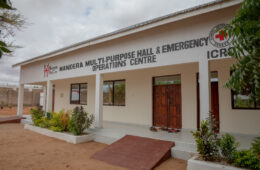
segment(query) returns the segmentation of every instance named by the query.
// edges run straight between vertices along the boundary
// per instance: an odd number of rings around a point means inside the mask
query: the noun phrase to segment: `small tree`
[[[239,143],[236,142],[234,137],[231,135],[227,133],[228,134],[222,135],[222,139],[220,141],[220,147],[221,153],[224,158],[227,162],[232,163],[234,160],[234,156],[233,156],[236,151],[237,151],[237,147],[239,146]]]
[[[250,100],[260,100],[260,0],[244,0],[240,8],[235,17],[226,28],[229,36],[233,36],[234,40],[232,43],[234,47],[230,54],[236,61],[232,66],[231,69],[233,72],[231,76],[227,82],[226,82],[225,86],[231,89],[237,93],[245,92],[246,91],[249,95]]]
[[[73,133],[74,135],[78,135],[82,134],[85,129],[90,127],[92,124],[94,120],[94,116],[87,113],[82,106],[81,107],[77,107],[73,110],[72,115],[69,121],[68,127],[69,131]]]
[[[253,151],[257,156],[259,160],[260,163],[260,137],[256,137],[253,141],[252,145],[252,149]]]
[[[220,139],[218,137],[216,132],[217,128],[215,119],[214,118],[211,114],[208,115],[210,115],[208,119],[204,121],[204,119],[201,123],[200,129],[199,130],[195,132],[191,132],[195,138],[195,139],[197,146],[197,150],[203,160],[208,161],[213,161],[218,160],[220,156],[219,154],[219,150],[218,148]]]

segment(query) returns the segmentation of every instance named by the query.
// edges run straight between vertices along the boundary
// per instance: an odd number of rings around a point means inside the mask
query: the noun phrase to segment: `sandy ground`
[[[42,170],[46,169],[51,170],[60,170],[64,169],[73,170],[115,170],[123,170],[124,168],[115,166],[96,160],[90,158],[94,153],[106,147],[107,145],[99,143],[93,142],[84,143],[75,145],[62,141],[52,138],[44,136],[28,130],[24,129],[22,124],[0,124],[0,170],[27,169]],[[166,161],[156,168],[156,170],[182,170],[186,169],[187,163],[186,161],[171,158]]]
[[[0,109],[0,116],[13,116],[17,114],[17,107],[7,108],[9,107],[5,107],[2,109]],[[30,109],[34,107],[32,107],[24,106],[23,109],[23,114],[25,115],[29,115],[30,113]]]

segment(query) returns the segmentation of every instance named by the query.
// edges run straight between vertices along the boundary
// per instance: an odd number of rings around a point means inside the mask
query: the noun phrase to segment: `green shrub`
[[[42,122],[43,119],[42,118],[44,115],[43,110],[42,112],[41,108],[32,108],[30,111],[31,117],[32,115],[32,120],[35,126],[39,126]]]
[[[9,110],[10,109],[13,107],[10,103],[8,106]]]
[[[69,130],[68,129],[68,125],[70,117],[71,111],[67,111],[67,112],[61,114],[60,120],[61,122],[62,127],[64,130],[65,131]]]
[[[47,128],[51,125],[49,125],[49,120],[45,117],[40,117],[42,118],[38,120],[39,122],[38,121],[38,126],[43,128]]]
[[[253,152],[251,148],[250,150],[246,150],[236,151],[233,156],[234,162],[235,165],[243,168],[248,168],[258,170],[260,169],[260,163],[256,155]]]
[[[53,112],[50,114],[52,114],[51,118],[52,117],[49,121],[49,126],[50,124],[49,129],[51,130],[60,132],[64,131],[63,125],[62,125],[61,121],[61,117],[62,113]]]
[[[63,132],[64,131],[62,127],[58,126],[50,126],[50,128],[49,129],[56,132]]]
[[[47,119],[50,120],[52,119],[52,112],[47,112],[46,115]]]
[[[48,129],[58,132],[68,131],[69,113],[71,112],[67,111],[65,114],[63,109],[59,113],[55,112],[48,112],[46,113],[46,117],[44,117],[44,113],[43,112],[40,108],[35,108],[37,109],[31,109],[32,120],[35,126],[38,126],[44,128],[50,128]]]
[[[206,161],[215,161],[219,159],[219,157],[220,157],[218,148],[219,144],[219,139],[216,133],[216,124],[214,118],[210,116],[208,120],[204,121],[201,122],[200,130],[195,132],[191,132],[195,138],[195,139],[197,146],[197,150],[201,157]]]
[[[82,133],[85,129],[90,127],[94,120],[94,116],[92,115],[89,116],[87,112],[86,112],[82,106],[81,107],[77,107],[73,110],[72,115],[69,121],[68,127],[69,131],[73,133],[74,135],[78,135],[82,134]]]
[[[238,146],[239,146],[239,144],[235,142],[235,138],[232,135],[228,134],[224,134],[226,135],[222,135],[222,139],[220,141],[220,145],[221,153],[224,158],[228,163],[232,163],[234,159],[233,160],[233,155],[236,151]]]
[[[47,121],[49,122],[49,129],[54,131],[59,132],[67,131],[68,129],[69,116],[69,112],[68,110],[65,114],[63,109],[59,113],[55,112],[48,113],[50,114],[48,115],[47,113],[47,119],[51,119]]]
[[[50,126],[59,126],[60,122],[60,116],[57,112],[53,112],[51,113],[52,117],[51,115],[52,118],[49,120]]]
[[[219,150],[225,161],[239,167],[260,170],[260,137],[255,138],[252,144],[252,146],[249,150],[245,150],[237,151],[237,146],[238,148],[239,143],[235,142],[235,138],[229,134],[222,135],[222,137],[220,140],[217,136],[216,129],[216,123],[214,117],[210,116],[207,121],[202,121],[199,131],[191,132],[195,138],[197,146],[197,150],[202,158],[207,161],[216,161],[221,160],[220,158]]]
[[[252,146],[252,150],[257,156],[260,162],[260,137],[256,137],[253,141]]]
[[[4,105],[4,101],[1,101],[0,104],[0,108],[3,109]]]

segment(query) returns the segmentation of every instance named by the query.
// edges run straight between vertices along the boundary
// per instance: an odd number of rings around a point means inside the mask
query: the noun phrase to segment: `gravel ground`
[[[44,169],[53,170],[65,169],[72,170],[111,170],[123,170],[124,168],[115,166],[90,158],[94,153],[107,147],[107,145],[95,142],[91,142],[79,144],[72,144],[52,138],[44,136],[28,130],[24,129],[22,124],[0,124],[0,170],[21,170],[35,169],[46,170]],[[156,170],[185,170],[187,166],[187,162],[183,160],[175,159],[171,158],[166,161],[156,168]]]

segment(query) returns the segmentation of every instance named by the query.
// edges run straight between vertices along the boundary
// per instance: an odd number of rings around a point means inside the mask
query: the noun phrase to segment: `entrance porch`
[[[196,146],[194,138],[190,132],[190,130],[184,129],[177,133],[170,133],[166,131],[160,130],[156,132],[151,131],[149,126],[123,123],[104,121],[103,124],[103,128],[93,128],[85,130],[85,132],[95,134],[93,141],[108,144],[112,144],[126,135],[130,135],[149,138],[162,140],[174,142],[175,146],[171,148],[171,153],[172,157],[187,160],[197,153]],[[254,138],[258,136],[254,135],[247,135],[230,133],[235,137],[236,141],[240,143],[239,149],[248,149],[251,147],[251,143]],[[26,115],[26,119],[23,119],[22,122],[24,124],[32,124],[31,117],[32,116]],[[218,134],[222,136],[222,133]]]
[[[232,59],[224,59],[212,61],[188,63],[142,69],[108,73],[62,79],[48,80],[43,82],[33,83],[43,85],[44,97],[43,111],[53,111],[58,112],[63,109],[67,110],[75,108],[77,106],[82,106],[91,114],[95,114],[95,127],[102,128],[104,122],[108,121],[126,124],[133,124],[137,126],[146,126],[148,130],[152,126],[160,126],[160,122],[165,127],[174,128],[175,124],[183,131],[196,130],[201,120],[207,119],[210,109],[216,108],[218,114],[220,133],[228,132],[237,134],[256,135],[259,133],[258,122],[258,110],[252,110],[248,111],[242,110],[237,110],[232,108],[231,91],[223,86],[230,75],[229,67],[233,63]],[[154,95],[154,85],[156,85],[156,77],[159,82],[177,80],[176,84],[171,84],[171,87],[166,86],[170,94],[158,96]],[[18,115],[22,115],[23,97],[23,90],[24,84],[21,84],[19,89],[18,106]],[[124,93],[120,93],[119,98],[115,99],[109,97],[113,96],[115,90],[114,86],[124,84]],[[159,115],[156,123],[154,119],[154,114],[165,114],[166,118],[162,122]],[[212,76],[214,80],[215,89],[212,93],[212,80]],[[166,88],[157,88],[159,93],[162,93]],[[210,100],[214,93],[217,100]],[[192,137],[185,138],[189,144]],[[155,107],[158,103],[159,109],[155,112]],[[159,98],[160,102],[153,102]],[[106,91],[109,87],[112,91]],[[218,105],[214,102],[219,100]],[[168,80],[169,76],[173,78]]]
[[[171,153],[172,157],[187,160],[193,155],[197,153],[194,138],[190,132],[190,130],[182,129],[181,132],[175,133],[170,133],[166,131],[159,131],[155,132],[151,131],[149,126],[130,124],[105,121],[103,123],[103,128],[98,128],[86,130],[86,132],[93,133],[95,134],[94,140],[101,143],[110,144],[118,140],[126,135],[131,135],[156,139],[175,142],[175,146],[171,148]],[[240,144],[240,149],[247,149],[251,147],[251,143],[255,136],[256,135],[251,135],[233,134],[231,133]],[[222,135],[221,133],[218,135]]]

